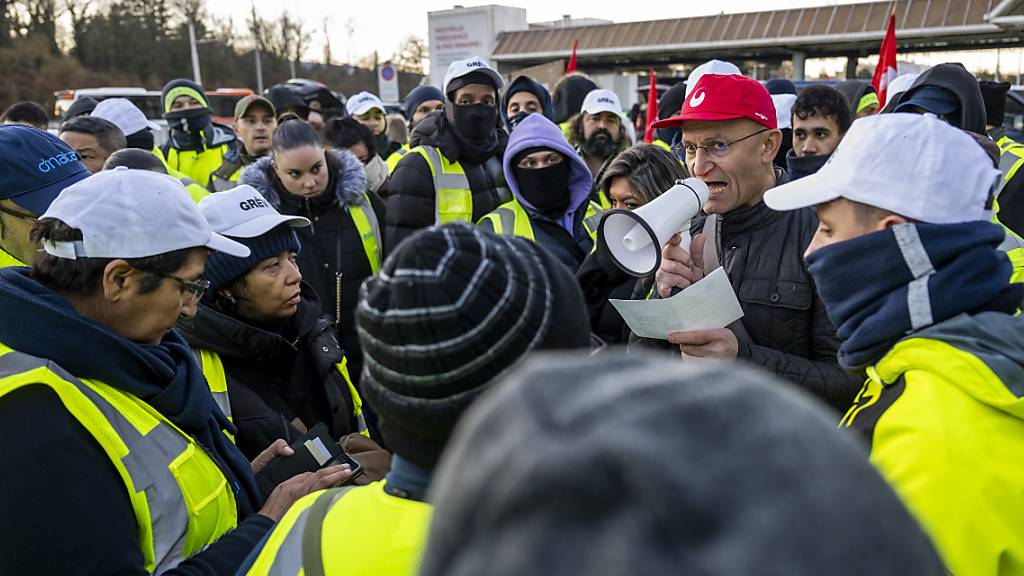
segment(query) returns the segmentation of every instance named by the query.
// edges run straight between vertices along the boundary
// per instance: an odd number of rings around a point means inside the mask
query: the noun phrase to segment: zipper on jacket
[[[282,423],[284,431],[284,437],[288,445],[290,445],[293,443],[293,439],[292,435],[290,431],[290,426],[288,421],[282,413],[278,413]]]

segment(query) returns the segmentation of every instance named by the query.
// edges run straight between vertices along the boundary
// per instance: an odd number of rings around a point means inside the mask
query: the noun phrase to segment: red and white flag
[[[878,96],[880,108],[886,105],[886,94],[889,83],[897,77],[897,54],[895,30],[895,12],[890,15],[886,34],[881,45],[878,63],[871,82]]]

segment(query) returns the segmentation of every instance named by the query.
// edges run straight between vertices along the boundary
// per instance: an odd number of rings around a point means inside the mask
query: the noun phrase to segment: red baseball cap
[[[775,107],[768,91],[760,82],[744,76],[732,75],[705,74],[698,81],[688,98],[684,101],[680,115],[658,121],[653,124],[653,128],[672,128],[680,126],[684,120],[726,120],[740,118],[748,118],[770,129],[777,129],[777,123]]]

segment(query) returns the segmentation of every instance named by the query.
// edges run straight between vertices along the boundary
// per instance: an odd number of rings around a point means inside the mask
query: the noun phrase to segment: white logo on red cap
[[[768,122],[768,118],[763,114],[759,112],[754,112],[755,116],[756,116],[764,121]]]
[[[702,104],[705,99],[706,91],[703,89],[693,95],[690,100],[690,106],[694,108],[698,107]]]

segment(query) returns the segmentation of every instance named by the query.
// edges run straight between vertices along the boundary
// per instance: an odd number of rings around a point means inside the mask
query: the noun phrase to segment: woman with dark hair
[[[599,187],[611,202],[612,208],[634,210],[650,202],[672,187],[677,180],[685,179],[686,175],[680,163],[667,151],[658,146],[647,144],[638,144],[623,151],[608,164]],[[587,258],[579,268],[577,276],[583,290],[589,313],[593,332],[609,344],[626,343],[625,325],[620,315],[608,302],[609,298],[621,299],[642,298],[647,295],[641,291],[645,279],[638,279],[622,271],[609,257],[607,245],[599,235],[596,249]]]
[[[251,255],[242,258],[216,253],[207,258],[204,274],[210,285],[193,318],[179,318],[178,326],[201,366],[219,404],[238,429],[233,440],[250,459],[280,438],[291,444],[319,424],[324,423],[333,439],[340,439],[351,455],[353,442],[363,449],[376,449],[386,463],[387,456],[369,441],[360,397],[350,379],[345,351],[338,345],[332,320],[323,314],[317,294],[304,281],[296,260],[302,249],[296,230],[310,226],[308,218],[279,214],[252,186],[243,185],[205,198],[198,206],[213,231],[249,247]]]
[[[358,380],[362,365],[362,356],[354,326],[354,310],[357,304],[359,286],[366,277],[376,273],[382,260],[383,242],[380,223],[383,219],[384,205],[378,196],[367,188],[367,178],[362,164],[353,153],[345,151],[326,151],[317,132],[304,122],[284,118],[273,133],[271,154],[246,168],[238,183],[251,185],[281,214],[304,216],[312,222],[310,227],[295,229],[303,249],[296,258],[304,278],[319,296],[322,311],[335,320],[341,346],[347,354],[351,378]]]

